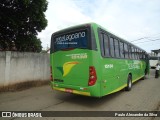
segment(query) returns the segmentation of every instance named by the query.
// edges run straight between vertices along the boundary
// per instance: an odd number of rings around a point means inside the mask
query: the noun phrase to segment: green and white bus
[[[51,70],[51,87],[55,90],[76,94],[88,96],[101,97],[118,91],[125,88],[128,92],[132,87],[132,83],[142,78],[144,78],[147,73],[149,73],[149,64],[148,55],[145,51],[138,47],[124,40],[108,31],[95,23],[88,23],[90,24],[85,24],[67,28],[54,33],[51,38],[50,60]]]

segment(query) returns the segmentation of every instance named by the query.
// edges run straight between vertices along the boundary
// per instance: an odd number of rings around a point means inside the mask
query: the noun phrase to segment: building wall
[[[45,53],[38,53],[20,52],[16,52],[6,51],[4,52],[0,52],[0,86],[4,86],[11,85],[17,83],[29,81],[44,81],[49,80],[50,75],[49,54]]]

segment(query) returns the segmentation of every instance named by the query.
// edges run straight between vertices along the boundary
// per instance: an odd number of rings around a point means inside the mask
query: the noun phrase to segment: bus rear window
[[[53,38],[53,42],[51,43],[55,45],[53,45],[54,47],[54,51],[65,50],[73,49],[78,48],[86,49],[88,45],[87,46],[88,42],[88,38],[87,29],[83,29],[85,30],[79,30],[66,33],[57,35],[56,34]]]

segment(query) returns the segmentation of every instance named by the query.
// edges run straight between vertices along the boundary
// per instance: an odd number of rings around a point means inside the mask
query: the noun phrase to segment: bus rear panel
[[[84,25],[72,28],[57,32],[52,35],[51,46],[51,55],[50,60],[51,64],[52,78],[51,85],[53,89],[66,92],[83,95],[90,96],[101,96],[100,93],[100,86],[98,80],[99,76],[98,78],[97,70],[99,66],[97,64],[99,63],[97,62],[95,56],[98,56],[98,51],[96,45],[95,37],[93,37],[92,27],[88,24],[89,25]],[[94,63],[96,60],[96,64]]]

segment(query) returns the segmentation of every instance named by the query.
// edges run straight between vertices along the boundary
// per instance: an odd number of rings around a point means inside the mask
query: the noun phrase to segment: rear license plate
[[[73,93],[73,90],[71,89],[66,88],[65,91],[66,92]]]

